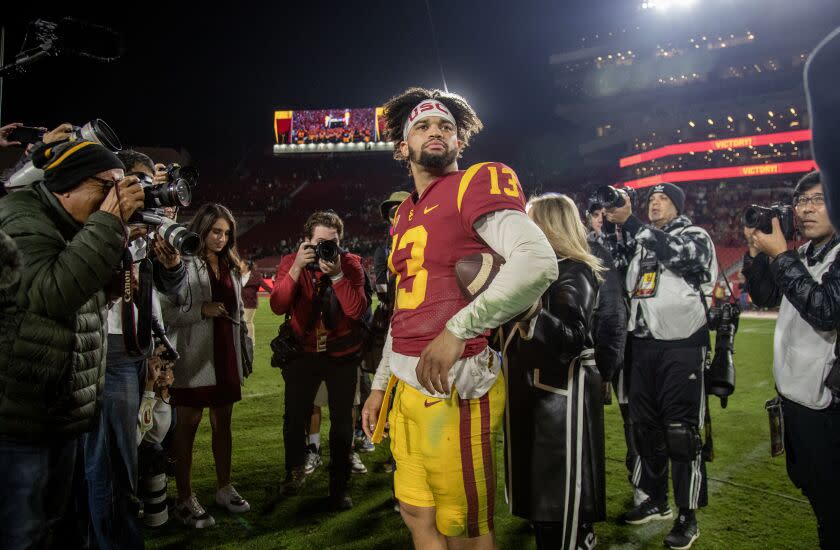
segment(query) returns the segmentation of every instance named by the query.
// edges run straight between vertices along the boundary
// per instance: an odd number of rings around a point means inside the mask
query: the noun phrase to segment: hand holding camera
[[[166,165],[157,162],[154,166],[154,175],[153,182],[158,185],[168,183],[169,179],[168,173]]]
[[[303,241],[300,245],[294,261],[293,268],[298,274],[308,266],[316,261],[315,248],[307,241]]]
[[[314,245],[308,245],[309,249],[313,250],[315,254],[314,261],[306,266],[310,271],[321,271],[330,277],[338,275],[341,271],[340,255],[344,252],[335,241],[329,240],[323,240]]]
[[[68,139],[73,135],[74,129],[73,125],[69,123],[63,123],[54,129],[43,134],[41,141],[46,144],[62,141]]]
[[[15,132],[16,129],[22,126],[22,123],[11,123],[0,128],[0,147],[6,147],[18,145],[23,144],[16,139]]]
[[[159,262],[167,269],[174,269],[180,264],[181,260],[179,251],[163,239],[160,234],[156,234],[152,245]]]
[[[128,176],[119,182],[111,189],[99,209],[108,212],[127,222],[136,211],[143,208],[145,199],[145,195],[144,190],[136,176]]]
[[[770,220],[770,232],[765,232],[766,227],[749,226],[745,224],[744,233],[748,243],[750,256],[754,257],[761,251],[771,258],[774,258],[788,249],[786,236],[782,229],[779,217],[774,217]]]
[[[608,221],[615,224],[622,225],[625,223],[632,213],[632,203],[634,198],[625,189],[617,189],[611,186],[604,186],[597,189],[593,195],[591,201],[603,205],[605,212],[605,216]]]

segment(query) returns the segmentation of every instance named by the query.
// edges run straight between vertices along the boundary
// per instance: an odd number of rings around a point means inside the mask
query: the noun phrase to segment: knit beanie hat
[[[43,169],[45,186],[52,192],[58,193],[70,190],[76,187],[86,179],[99,173],[114,169],[126,169],[116,154],[99,144],[89,141],[75,141],[56,144],[47,144],[38,148],[32,155],[33,164],[37,167]]]
[[[685,194],[683,190],[674,184],[665,182],[656,185],[652,187],[648,195],[648,202],[654,193],[662,193],[666,195],[676,207],[677,213],[679,216],[683,213],[685,201]]]

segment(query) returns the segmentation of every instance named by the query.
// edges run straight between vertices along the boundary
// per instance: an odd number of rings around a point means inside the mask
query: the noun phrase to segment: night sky
[[[122,19],[100,13],[73,16],[110,27],[122,35],[125,51],[120,61],[104,64],[71,56],[49,59],[33,65],[26,74],[6,77],[1,120],[51,127],[62,121],[81,123],[95,117],[103,118],[116,130],[125,145],[183,147],[192,153],[194,162],[212,170],[230,170],[246,151],[269,147],[273,142],[272,120],[274,109],[373,107],[410,85],[443,87],[424,0],[388,2],[309,2],[243,9],[233,12],[190,10],[173,2],[174,12],[143,8]],[[552,86],[548,58],[552,53],[579,40],[581,28],[595,26],[606,6],[629,4],[623,0],[584,4],[543,1],[525,2],[430,0],[448,88],[467,97],[488,127],[475,146],[504,143],[511,133],[552,127]],[[56,20],[65,14],[37,13],[6,20],[6,63],[20,50],[27,21],[39,17]],[[564,4],[580,8],[571,11]]]
[[[187,149],[204,173],[230,174],[247,152],[268,151],[275,140],[272,128],[274,109],[298,109],[374,107],[411,85],[443,87],[425,0],[336,2],[278,2],[270,8],[256,3],[231,3],[229,10],[194,9],[172,1],[168,8],[131,4],[129,15],[115,17],[129,6],[103,4],[104,9],[71,15],[112,28],[121,35],[125,52],[120,60],[106,64],[68,55],[36,63],[26,73],[5,78],[1,120],[52,127],[65,120],[79,124],[96,117],[105,119],[117,132],[125,146],[160,146]],[[511,161],[524,136],[554,136],[561,145],[563,136],[581,130],[564,126],[553,114],[557,96],[548,56],[580,44],[581,36],[639,23],[683,35],[703,17],[711,26],[726,26],[734,11],[739,11],[746,25],[760,16],[778,23],[778,33],[803,32],[813,35],[814,45],[825,32],[804,24],[791,28],[791,15],[809,14],[824,21],[840,21],[840,4],[834,0],[811,0],[802,6],[783,0],[701,0],[690,16],[639,14],[636,0],[540,0],[504,1],[430,0],[440,52],[449,89],[465,95],[483,119],[486,129],[474,142],[471,157]],[[41,12],[4,17],[7,64],[21,47],[27,22],[39,17],[58,21],[66,12]],[[575,141],[557,147],[574,150]]]

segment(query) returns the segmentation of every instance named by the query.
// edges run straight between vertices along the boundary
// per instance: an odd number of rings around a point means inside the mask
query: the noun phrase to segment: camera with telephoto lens
[[[95,119],[81,126],[74,126],[67,140],[71,142],[76,141],[90,141],[99,144],[113,152],[121,151],[122,145],[116,133],[102,119]],[[32,184],[44,179],[44,171],[40,168],[35,167],[31,160],[10,176],[5,185],[7,190],[15,190]]]
[[[311,263],[307,265],[307,269],[314,271],[320,271],[319,259],[328,262],[333,263],[337,261],[342,253],[346,252],[345,250],[341,249],[335,241],[329,240],[325,240],[313,245],[307,245],[306,248],[314,249],[315,253],[315,260]]]
[[[766,234],[772,233],[772,220],[774,217],[779,219],[779,223],[783,234],[786,240],[792,240],[794,232],[794,212],[791,206],[778,203],[767,207],[756,205],[751,205],[745,209],[742,219],[744,226],[757,229]]]
[[[734,341],[738,328],[740,309],[738,305],[733,303],[724,303],[719,306],[709,308],[707,320],[709,329],[716,331],[714,357],[707,367],[706,380],[708,394],[718,396],[721,400],[721,407],[726,408],[729,396],[735,391],[735,368],[733,360],[734,346]]]
[[[610,185],[606,185],[597,188],[592,194],[590,198],[590,204],[598,204],[605,208],[619,208],[625,205],[625,198],[621,191],[626,192],[632,204],[636,199],[636,193],[634,188],[621,188],[620,190]]]
[[[193,255],[199,250],[201,243],[200,235],[188,230],[186,226],[180,224],[167,217],[154,212],[144,211],[137,211],[129,220],[129,224],[144,224],[155,228],[155,232],[164,240],[183,255]]]
[[[182,254],[187,255],[194,255],[200,247],[200,237],[195,233],[190,231],[184,226],[175,222],[164,215],[163,208],[185,208],[191,204],[192,196],[192,187],[197,183],[198,175],[198,169],[190,167],[182,167],[175,164],[166,167],[168,182],[156,185],[148,175],[138,175],[139,182],[144,191],[144,210],[136,211],[128,223],[142,223],[156,228],[156,232],[167,242]]]

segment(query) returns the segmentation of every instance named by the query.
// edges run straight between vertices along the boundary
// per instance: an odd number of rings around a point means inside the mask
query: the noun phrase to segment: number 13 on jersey
[[[423,266],[425,259],[425,250],[428,238],[428,233],[424,226],[420,225],[409,229],[403,234],[394,236],[388,263],[390,270],[396,274],[396,309],[407,309],[412,310],[417,308],[425,301],[428,277],[428,272]],[[396,251],[404,249],[411,245],[410,257],[405,261],[405,274],[395,269],[393,262],[393,256]],[[413,279],[410,290],[400,287],[403,276]]]

